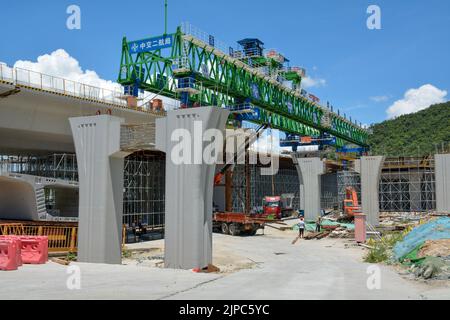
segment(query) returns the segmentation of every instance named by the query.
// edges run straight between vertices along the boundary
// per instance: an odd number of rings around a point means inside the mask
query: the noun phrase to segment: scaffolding
[[[124,190],[123,213],[123,223],[128,226],[133,226],[139,223],[145,225],[151,230],[156,229],[160,229],[164,227],[165,194],[165,158],[163,154],[158,152],[136,152],[125,158],[124,169]],[[43,177],[56,178],[72,182],[78,181],[78,171],[76,158],[76,154],[54,154],[46,156],[0,156],[0,174],[6,172],[25,174]],[[49,211],[56,210],[57,206],[55,192],[53,189],[45,189],[46,206]]]
[[[399,158],[387,158],[384,163],[381,177],[379,193],[380,205],[380,211],[385,212],[426,212],[436,209],[435,188],[434,157],[415,158],[411,157],[401,157]]]
[[[427,212],[436,209],[435,189],[434,157],[406,157],[386,158],[383,164],[379,188],[379,207],[381,212]],[[342,209],[342,202],[345,197],[345,188],[348,186],[354,187],[358,194],[359,199],[361,199],[360,188],[360,178],[359,174],[353,171],[337,171],[338,191],[338,200],[340,209]]]
[[[147,226],[149,230],[162,230],[164,226],[165,198],[165,155],[159,152],[142,151],[134,153],[125,159],[124,172],[124,186],[123,223],[130,227],[140,223]],[[387,158],[383,165],[379,191],[380,212],[426,212],[436,209],[434,162],[434,157],[412,158]],[[300,187],[297,171],[291,162],[286,162],[275,175],[261,175],[261,165],[235,165],[232,176],[232,210],[236,212],[246,212],[246,206],[250,210],[259,209],[265,196],[271,195],[294,194],[293,209],[300,210]],[[71,181],[78,181],[78,175],[75,154],[53,154],[48,156],[0,156],[0,174],[8,172],[55,178]],[[341,209],[345,196],[345,187],[353,186],[361,199],[359,174],[350,170],[346,170],[322,176],[322,192],[321,203],[323,209],[331,209],[337,205]],[[48,209],[57,209],[55,190],[48,189],[45,194]]]
[[[262,206],[262,201],[265,196],[279,196],[283,194],[294,194],[293,207],[297,211],[300,207],[300,188],[297,170],[293,168],[280,168],[275,175],[261,175],[261,165],[236,165],[233,171],[233,178],[232,207],[234,212],[245,212],[245,204],[247,200],[247,190],[249,190],[249,195],[250,209],[253,210]],[[247,188],[247,176],[250,180],[249,188]],[[246,166],[248,168],[246,173]]]
[[[357,172],[348,170],[348,171],[337,171],[338,197],[338,201],[337,205],[338,205],[340,210],[343,210],[343,201],[346,197],[346,187],[353,187],[357,193],[359,199],[361,199],[361,189],[360,176]]]
[[[321,208],[327,211],[333,209],[337,206],[338,202],[338,196],[337,173],[328,173],[321,176]]]
[[[125,190],[124,197],[124,208],[123,212],[124,224],[128,226],[144,225],[151,229],[160,229],[164,228],[165,203],[165,158],[162,154],[158,154],[146,152],[137,152],[126,158],[124,169],[124,186]]]
[[[46,156],[18,155],[19,156],[0,156],[0,174],[9,172],[59,179],[70,181],[78,181],[78,174],[76,158],[75,154],[54,154]]]

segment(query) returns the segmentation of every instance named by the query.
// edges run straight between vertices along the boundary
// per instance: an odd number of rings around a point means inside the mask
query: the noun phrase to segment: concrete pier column
[[[165,218],[165,268],[181,269],[203,268],[212,263],[212,213],[214,178],[216,163],[219,155],[223,150],[223,140],[225,136],[225,126],[230,111],[215,107],[199,107],[169,111],[166,118],[156,119],[156,148],[166,153],[166,195]],[[221,136],[218,148],[214,155],[208,151],[208,146],[211,146],[211,138],[206,132],[210,129],[217,129]],[[211,155],[210,161],[204,162],[203,152]]]
[[[435,170],[436,192],[436,210],[439,212],[450,212],[450,154],[435,154]]]
[[[367,217],[367,222],[374,226],[379,226],[379,188],[382,165],[384,161],[384,156],[371,156],[369,157],[363,157],[355,162],[355,171],[360,173],[361,183],[361,203],[362,211]]]
[[[324,163],[318,158],[303,158],[298,155],[294,154],[291,156],[299,174],[301,202],[302,203],[301,207],[305,213],[305,220],[315,220],[320,215],[321,207],[321,175],[325,173]]]
[[[97,116],[70,118],[70,123],[75,145],[78,166],[79,182],[79,217],[78,240],[78,261],[82,262],[116,264],[121,264],[122,223],[123,205],[123,180],[124,158],[127,154],[120,151],[120,130],[123,119],[106,115]]]
[[[300,168],[298,165],[296,165],[295,166],[297,170],[299,182],[299,210],[305,210],[305,203],[304,186]],[[293,160],[294,164],[295,164],[295,160]]]

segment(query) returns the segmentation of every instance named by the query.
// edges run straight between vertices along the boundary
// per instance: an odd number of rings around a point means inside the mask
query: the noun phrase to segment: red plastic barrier
[[[48,237],[42,236],[44,237],[38,236],[21,236],[20,239],[22,243],[21,251],[22,259],[23,263],[28,264],[45,264],[48,259]]]
[[[0,270],[8,271],[17,270],[18,268],[16,249],[17,249],[17,241],[11,240],[1,239],[0,242]]]
[[[10,240],[15,242],[16,244],[16,255],[17,263],[19,267],[23,265],[23,263],[21,255],[21,250],[22,244],[19,236],[10,235],[4,236],[6,235],[0,235],[0,241],[3,240]]]

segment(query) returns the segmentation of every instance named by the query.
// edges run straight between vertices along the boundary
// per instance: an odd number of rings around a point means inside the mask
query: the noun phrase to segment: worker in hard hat
[[[320,232],[321,231],[321,227],[322,217],[320,216],[318,216],[316,222],[316,232]]]

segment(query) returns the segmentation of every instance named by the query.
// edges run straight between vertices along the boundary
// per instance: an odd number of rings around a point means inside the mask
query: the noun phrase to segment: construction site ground
[[[66,266],[52,262],[42,265],[25,265],[17,271],[0,273],[0,299],[206,299],[301,299],[448,299],[450,295],[450,286],[448,282],[426,283],[410,279],[404,271],[392,266],[380,265],[380,289],[366,286],[371,275],[369,267],[375,265],[362,262],[365,249],[355,245],[354,241],[347,239],[300,240],[295,245],[290,244],[298,233],[290,230],[282,231],[266,227],[264,236],[260,230],[256,236],[236,237],[219,234],[214,234],[213,264],[221,270],[217,273],[197,273],[190,270],[174,270],[162,268],[163,250],[164,240],[127,245],[127,251],[122,265],[88,264],[73,262],[69,265],[79,266],[81,273],[81,289],[70,290],[67,286],[70,275]]]

